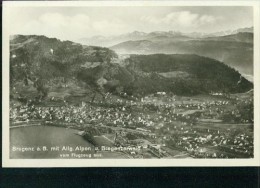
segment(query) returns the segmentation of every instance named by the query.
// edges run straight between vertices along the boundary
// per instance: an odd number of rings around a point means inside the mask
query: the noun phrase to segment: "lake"
[[[61,158],[78,158],[82,159],[91,158],[124,158],[128,157],[124,154],[119,152],[95,152],[92,144],[88,142],[80,136],[76,134],[78,130],[62,128],[63,127],[47,126],[40,125],[38,126],[33,126],[14,128],[10,129],[10,158],[14,159],[18,159],[20,158],[24,159],[28,159]]]

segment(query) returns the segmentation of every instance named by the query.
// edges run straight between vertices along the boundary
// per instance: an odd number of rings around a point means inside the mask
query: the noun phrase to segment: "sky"
[[[10,34],[27,34],[44,35],[48,37],[55,37],[64,40],[72,40],[99,35],[105,36],[118,35],[135,31],[149,32],[156,31],[166,31],[195,32],[202,32],[206,33],[215,32],[226,30],[234,30],[240,28],[249,27],[253,27],[253,11],[252,7],[242,7],[236,6],[223,7],[217,6],[189,7],[185,6],[147,7],[132,7],[127,7],[14,7],[10,8],[9,26]]]

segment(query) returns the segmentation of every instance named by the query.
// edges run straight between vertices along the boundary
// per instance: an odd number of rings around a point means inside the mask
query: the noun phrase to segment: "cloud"
[[[53,27],[64,27],[71,26],[75,27],[87,25],[89,24],[89,17],[83,14],[78,14],[74,16],[71,17],[62,15],[63,14],[53,13],[46,13],[39,17],[39,21],[43,24]]]
[[[181,11],[177,12],[172,12],[168,14],[161,18],[150,16],[145,16],[141,17],[141,20],[152,24],[166,24],[180,28],[191,28],[198,27],[206,25],[215,23],[221,17],[216,17],[209,15],[201,15],[194,13],[189,12],[191,11]]]
[[[118,19],[112,19],[110,20],[105,20],[93,22],[92,25],[93,29],[98,33],[104,33],[105,31],[105,35],[109,35],[120,34],[126,32],[128,32],[130,28],[131,27],[120,20]]]
[[[13,27],[13,33],[26,34],[30,34],[45,35],[51,37],[56,37],[62,39],[70,39],[74,38],[74,36],[79,34],[80,35],[79,31],[83,33],[87,32],[91,26],[90,19],[87,15],[81,14],[77,14],[73,16],[65,16],[61,14],[57,13],[46,13],[41,15],[37,18],[35,18],[28,22],[23,25],[18,25]]]
[[[84,14],[78,14],[71,16],[66,16],[62,14],[58,13],[46,13],[41,15],[37,18],[35,18],[23,25],[11,26],[13,27],[12,32],[14,34],[18,33],[21,34],[30,34],[45,35],[51,37],[56,37],[60,39],[67,40],[71,40],[94,35],[105,35],[118,34],[122,32],[126,32],[129,30],[129,26],[120,20],[115,18],[96,20],[92,20],[88,15]]]

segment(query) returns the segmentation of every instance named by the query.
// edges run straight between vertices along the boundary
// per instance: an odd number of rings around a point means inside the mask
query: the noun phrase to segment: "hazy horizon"
[[[90,37],[99,35],[104,36],[110,36],[128,33],[135,31],[145,32],[160,31],[179,31],[185,33],[198,32],[209,33],[248,27],[253,27],[253,8],[244,6],[224,7],[217,6],[193,7],[172,6],[162,7],[132,7],[127,7],[43,7],[14,7],[10,8],[10,34],[41,35],[58,38],[64,40],[76,40],[80,38]]]

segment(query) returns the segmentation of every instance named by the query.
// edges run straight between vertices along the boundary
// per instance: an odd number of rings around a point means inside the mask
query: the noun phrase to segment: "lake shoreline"
[[[48,126],[59,127],[63,128],[76,130],[79,131],[85,131],[85,129],[80,127],[77,127],[76,124],[60,122],[44,121],[37,121],[39,123],[33,123],[36,121],[29,122],[19,122],[19,124],[21,124],[23,123],[23,125],[14,126],[10,126],[10,130],[12,128],[19,128],[33,126]],[[99,142],[99,139],[95,139],[96,136],[90,135],[87,131],[86,133],[82,135],[78,134],[78,136],[80,136],[89,143],[96,147],[100,147],[104,145]],[[101,135],[97,137],[102,137],[102,135]],[[111,144],[107,144],[110,146],[111,146]],[[27,125],[24,125],[25,124]]]
[[[46,146],[49,148],[56,146],[62,147],[67,145],[71,145],[72,147],[83,146],[94,148],[97,147],[101,150],[96,151],[93,149],[91,153],[96,154],[100,153],[102,157],[99,158],[129,158],[129,156],[124,152],[117,151],[113,152],[107,151],[102,151],[101,147],[107,145],[98,141],[104,136],[97,136],[97,141],[95,145],[93,143],[81,136],[76,133],[77,129],[69,128],[71,129],[64,129],[66,128],[61,126],[41,125],[36,125],[20,126],[10,130],[10,137],[11,141],[10,143],[10,147],[14,146],[19,147],[30,146],[35,147],[42,146]],[[34,152],[30,154],[26,153],[17,152],[10,150],[10,154],[11,158],[53,158],[63,158],[58,155],[63,151],[52,151],[45,153],[40,154]],[[26,129],[21,129],[21,131],[17,128],[23,128],[26,127]],[[64,128],[62,129],[55,129],[57,128]],[[43,128],[45,127],[48,128],[48,129]]]

